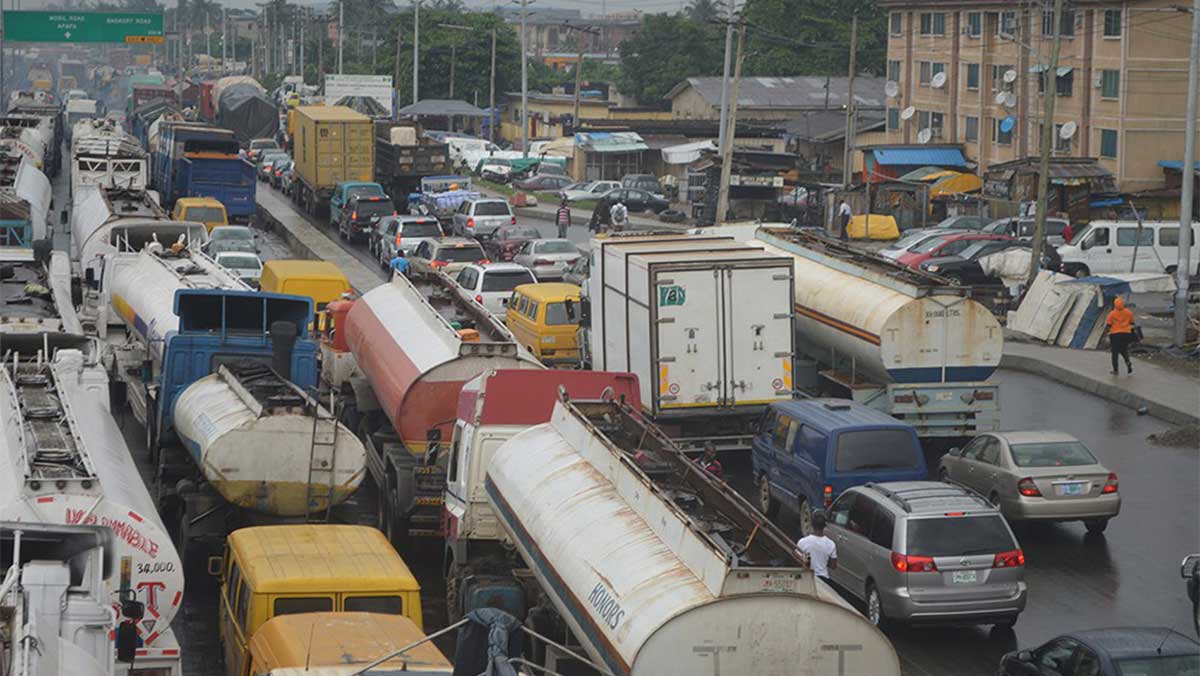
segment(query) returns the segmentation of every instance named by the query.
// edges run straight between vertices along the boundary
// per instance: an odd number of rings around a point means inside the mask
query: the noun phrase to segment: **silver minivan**
[[[981,496],[959,486],[927,481],[868,484],[847,489],[829,507],[825,534],[836,542],[838,565],[831,572],[832,581],[863,602],[867,618],[877,626],[893,621],[904,623],[991,624],[1011,628],[1026,605],[1027,588],[1024,579],[1025,557],[1008,525],[997,508]]]
[[[503,199],[493,198],[485,198],[474,200],[467,200],[463,202],[453,216],[452,234],[456,236],[476,238],[482,236],[490,236],[499,228],[506,225],[516,225],[516,219],[509,204]]]

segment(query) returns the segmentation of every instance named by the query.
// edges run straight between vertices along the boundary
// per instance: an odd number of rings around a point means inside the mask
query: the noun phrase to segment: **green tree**
[[[813,75],[845,76],[848,70],[849,48],[852,16],[859,16],[857,68],[861,72],[882,73],[885,65],[887,37],[886,28],[887,14],[877,6],[875,0],[748,0],[742,14],[749,26],[748,51],[744,68],[747,73],[760,76]]]
[[[686,13],[687,17],[696,22],[701,23],[711,22],[720,18],[721,10],[715,0],[694,0],[687,6]]]
[[[621,91],[636,98],[640,103],[648,105],[660,102],[670,89],[687,77],[716,75],[721,73],[723,62],[723,32],[716,25],[698,22],[685,15],[654,14],[645,16],[639,33],[620,44],[621,67],[622,71],[618,81]]]

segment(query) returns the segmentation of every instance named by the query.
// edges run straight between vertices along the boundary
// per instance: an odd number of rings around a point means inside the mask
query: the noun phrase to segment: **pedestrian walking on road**
[[[405,252],[401,249],[399,249],[395,257],[390,262],[390,268],[395,273],[406,277],[411,263],[407,260]]]
[[[566,197],[563,197],[560,206],[557,211],[556,218],[556,222],[558,230],[558,236],[561,240],[567,237],[567,232],[570,226],[571,212]]]
[[[843,198],[839,203],[837,214],[837,220],[839,232],[839,238],[844,241],[848,241],[848,227],[852,216],[852,212],[848,203]]]
[[[1117,376],[1119,363],[1118,358],[1123,357],[1126,364],[1128,373],[1132,375],[1132,364],[1128,349],[1135,341],[1135,331],[1136,327],[1134,313],[1126,307],[1122,298],[1118,297],[1114,301],[1114,309],[1107,315],[1106,327],[1109,337],[1111,356],[1112,374]]]
[[[797,543],[797,549],[808,558],[810,567],[817,576],[829,582],[829,571],[837,568],[837,560],[836,545],[833,540],[824,535],[824,531],[826,524],[826,515],[822,512],[815,512],[812,517],[812,533],[800,539]]]

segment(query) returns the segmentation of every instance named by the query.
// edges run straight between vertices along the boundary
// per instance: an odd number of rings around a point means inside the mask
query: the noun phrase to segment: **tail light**
[[[394,217],[398,216],[398,211],[394,210],[392,216]]]
[[[491,263],[490,259],[488,258],[482,258],[477,261],[478,264],[482,265],[486,265]]]
[[[537,258],[533,261],[533,265],[536,266],[551,265],[552,263],[550,260]]]
[[[932,557],[914,556],[908,556],[893,552],[891,554],[891,561],[894,568],[899,572],[907,573],[930,572],[937,572],[937,567]]]
[[[1118,492],[1118,477],[1116,473],[1110,473],[1107,478],[1107,480],[1102,490],[1102,494],[1110,494]]]
[[[823,489],[823,499],[825,507],[828,509],[831,505],[833,501],[833,489],[831,485],[825,485]]]
[[[400,247],[402,242],[402,236],[399,234],[397,234],[395,240],[395,245],[396,247]]]
[[[475,223],[473,218],[468,218],[467,223],[468,224],[466,224],[468,228],[473,228],[475,227]]]
[[[1022,478],[1017,483],[1018,492],[1023,496],[1028,497],[1041,497],[1041,493],[1032,478]]]
[[[448,266],[448,261],[434,260],[430,262],[431,267],[436,268],[442,268]]]
[[[477,294],[475,297],[476,302],[482,304],[483,302],[483,298],[481,294]]]
[[[517,220],[515,216],[513,216],[510,221],[511,225],[515,225],[517,224]]]
[[[1019,549],[995,554],[992,568],[1008,568],[1019,567],[1025,565],[1025,557],[1022,550]]]
[[[353,211],[351,215],[351,219],[353,220],[357,220],[357,212],[355,211]]]

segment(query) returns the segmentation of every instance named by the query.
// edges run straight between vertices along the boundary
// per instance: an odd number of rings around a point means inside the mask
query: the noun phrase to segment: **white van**
[[[1096,274],[1113,274],[1135,272],[1174,272],[1178,258],[1179,223],[1166,221],[1142,221],[1140,235],[1138,221],[1094,221],[1073,238],[1073,243],[1057,248],[1063,263],[1063,272],[1078,277]],[[1192,227],[1191,259],[1195,264],[1199,250],[1196,238],[1200,228]],[[1136,265],[1133,263],[1136,249]]]

